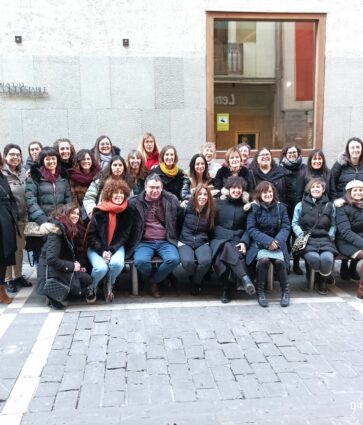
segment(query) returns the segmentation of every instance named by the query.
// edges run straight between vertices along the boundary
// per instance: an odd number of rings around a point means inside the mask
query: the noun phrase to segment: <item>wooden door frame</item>
[[[214,123],[214,19],[235,20],[266,21],[311,21],[316,23],[315,55],[314,120],[314,135],[313,133],[314,148],[322,148],[323,134],[324,94],[325,54],[326,34],[326,21],[327,15],[323,13],[259,13],[251,12],[247,13],[241,12],[237,13],[233,12],[211,12],[207,11],[206,14],[206,128],[207,140],[215,142]],[[280,150],[273,150],[272,152],[274,157],[280,156]],[[217,151],[217,157],[223,157],[226,151]],[[304,154],[308,154],[312,149],[304,149]]]

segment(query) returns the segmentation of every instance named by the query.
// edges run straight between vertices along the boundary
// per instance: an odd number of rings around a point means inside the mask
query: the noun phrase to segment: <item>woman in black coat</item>
[[[336,190],[337,197],[341,197],[344,196],[346,189],[346,185],[353,180],[358,180],[363,181],[363,143],[361,139],[357,137],[353,137],[348,140],[345,147],[345,151],[340,154],[337,159],[332,168],[332,172]],[[343,260],[341,264],[340,275],[343,280],[350,280],[348,279],[359,280],[359,275],[356,269],[358,261],[356,260],[351,260],[348,268],[348,260]]]
[[[15,253],[17,249],[16,238],[17,205],[12,193],[7,179],[1,171],[2,170],[3,162],[1,154],[0,153],[0,303],[8,304],[12,301],[8,296],[5,289],[5,275],[7,266],[15,265]]]
[[[334,266],[334,255],[338,254],[334,243],[336,227],[335,226],[335,208],[325,192],[326,188],[324,179],[314,178],[307,184],[305,191],[307,193],[301,202],[296,205],[292,222],[292,228],[297,238],[310,232],[310,235],[303,253],[306,261],[307,265],[317,272],[317,291],[322,295],[328,294],[327,283],[328,276],[330,276]]]
[[[221,301],[226,304],[231,300],[230,281],[237,281],[237,290],[244,290],[250,295],[255,294],[255,288],[248,275],[245,262],[245,256],[249,242],[249,238],[246,229],[246,214],[242,207],[244,202],[248,201],[249,195],[245,190],[247,185],[245,180],[241,177],[235,176],[230,176],[225,184],[227,192],[225,199],[217,199],[216,204],[217,210],[215,226],[211,243],[213,266],[217,276],[223,279],[224,283]]]
[[[40,256],[37,273],[38,275],[38,283],[37,292],[42,295],[44,294],[44,287],[47,278],[54,278],[70,287],[70,293],[75,295],[86,294],[86,300],[92,299],[94,296],[91,285],[93,280],[90,275],[86,273],[86,269],[80,262],[75,242],[79,224],[80,210],[78,204],[69,204],[60,208],[51,215],[55,217],[49,221],[54,225],[49,227],[50,230]],[[60,302],[48,296],[50,305],[55,309],[63,309],[64,305]]]
[[[357,262],[363,258],[363,182],[359,180],[353,180],[346,185],[346,193],[344,197],[335,201],[335,205],[337,208],[336,220],[337,230],[337,234],[336,245],[340,253],[345,256],[352,258]],[[358,298],[363,298],[363,268],[361,268],[360,273],[359,286],[357,292]]]
[[[248,172],[247,168],[242,165],[242,158],[240,153],[237,147],[232,147],[227,150],[225,157],[225,163],[217,172],[213,182],[215,189],[220,191],[224,187],[226,183],[228,178],[232,176],[238,176],[242,178],[247,181],[248,177]]]
[[[247,218],[247,228],[250,239],[250,246],[248,250],[246,259],[248,265],[257,261],[256,270],[256,279],[258,303],[263,307],[268,307],[268,301],[265,294],[265,285],[269,268],[272,261],[281,288],[281,298],[280,305],[287,308],[290,299],[287,273],[289,266],[290,256],[287,247],[287,241],[291,228],[286,205],[278,201],[278,195],[275,186],[269,182],[263,181],[257,185],[254,195],[255,202],[250,204],[250,211]]]
[[[179,254],[183,268],[187,271],[191,284],[190,291],[192,295],[197,295],[202,292],[203,288],[202,282],[212,263],[212,253],[209,243],[210,233],[214,226],[215,208],[214,201],[210,190],[207,184],[199,183],[196,187],[185,209],[184,216],[184,220],[178,243]]]
[[[103,189],[102,196],[102,201],[94,210],[87,232],[87,237],[88,249],[87,253],[89,260],[93,267],[92,271],[93,287],[95,292],[98,285],[104,277],[108,276],[108,284],[104,286],[105,297],[106,301],[112,302],[114,297],[112,289],[117,277],[121,272],[124,266],[125,257],[130,256],[133,247],[129,247],[131,236],[131,228],[135,217],[128,206],[127,199],[130,193],[129,186],[122,180],[116,180],[112,179],[107,181]],[[96,294],[93,300],[89,302],[96,302]]]

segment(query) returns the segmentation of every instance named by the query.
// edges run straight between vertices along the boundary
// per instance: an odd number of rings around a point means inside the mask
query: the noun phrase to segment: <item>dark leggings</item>
[[[227,270],[226,270],[223,275],[224,279],[231,271],[235,278],[238,282],[242,280],[240,279],[247,274],[247,270],[244,256],[232,243],[228,241],[228,242],[224,243],[223,247],[218,255],[218,261],[223,262]]]
[[[279,281],[282,289],[287,288],[288,284],[287,275],[287,268],[285,263],[283,260],[271,259],[266,257],[261,259],[257,261],[256,272],[256,282],[259,287],[264,287],[265,283],[267,279],[268,272],[271,262],[274,266],[274,270]]]

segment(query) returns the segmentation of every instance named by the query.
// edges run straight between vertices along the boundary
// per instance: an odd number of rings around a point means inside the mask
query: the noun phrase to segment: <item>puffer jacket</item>
[[[286,205],[280,202],[274,202],[268,206],[263,203],[254,202],[250,204],[250,211],[247,217],[247,231],[250,237],[250,246],[247,251],[246,260],[247,264],[251,264],[258,254],[259,249],[268,249],[269,245],[275,240],[277,241],[279,246],[283,253],[286,265],[289,269],[290,256],[287,247],[287,242],[291,228]]]
[[[27,174],[25,168],[21,167],[19,171],[14,171],[16,172],[11,171],[7,164],[5,164],[2,171],[4,175],[7,179],[13,195],[16,201],[18,212],[18,220],[21,222],[27,222],[27,210],[25,196],[25,189]]]
[[[224,187],[225,187],[226,182],[231,175],[232,177],[232,172],[228,166],[222,166],[217,172],[213,182],[215,189],[219,189],[220,190]],[[238,175],[239,177],[243,177],[246,181],[247,184],[248,182],[248,174],[249,176],[248,169],[245,167],[241,167],[240,172],[239,170]]]
[[[30,175],[27,180],[25,192],[27,208],[30,221],[34,221],[41,224],[47,221],[51,213],[58,207],[72,202],[72,195],[66,171],[61,168],[60,174],[54,184],[44,179],[40,171],[40,167],[36,164],[30,169]]]
[[[340,253],[345,256],[350,257],[360,250],[363,250],[363,209],[350,204],[344,199],[339,199],[335,201],[335,206],[337,207],[336,222],[337,230],[336,245]]]
[[[337,255],[338,253],[334,243],[336,230],[335,223],[335,206],[329,201],[328,197],[325,193],[321,198],[314,201],[311,195],[306,195],[302,201],[296,205],[292,222],[292,227],[295,234],[298,237],[310,232],[311,234],[309,238],[304,252],[319,252],[328,251]]]
[[[48,274],[48,278],[55,278],[69,286],[70,286],[72,294],[81,294],[80,283],[76,273],[74,271],[74,263],[76,260],[75,248],[73,242],[70,237],[64,224],[57,220],[53,220],[52,223],[56,224],[57,228],[50,233],[48,235],[42,249],[39,261],[37,273],[38,277],[37,284],[37,294],[44,295],[43,291],[46,278],[46,274]]]
[[[330,201],[334,201],[337,197],[333,175],[330,169],[328,169],[326,175],[323,175],[322,169],[312,169],[314,168],[308,169],[307,166],[304,170],[302,177],[298,182],[296,190],[297,201],[300,202],[303,198],[305,191],[305,187],[309,181],[313,178],[320,178],[325,182],[326,186],[325,192],[328,196]]]
[[[345,193],[345,188],[348,183],[353,180],[358,180],[363,181],[363,161],[356,166],[351,163],[345,152],[342,152],[338,157],[332,168],[332,173],[335,185],[337,197],[342,197]]]
[[[189,203],[186,208],[184,214],[184,220],[179,240],[183,243],[195,249],[208,242],[209,238],[210,229],[208,221],[204,216],[197,213],[193,204]]]

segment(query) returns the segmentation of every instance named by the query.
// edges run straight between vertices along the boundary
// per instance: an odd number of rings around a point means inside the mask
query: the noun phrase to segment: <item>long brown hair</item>
[[[212,229],[214,228],[216,209],[214,199],[208,186],[203,183],[199,183],[196,187],[191,197],[191,201],[196,212],[204,216],[207,220],[209,224],[209,228]],[[200,210],[198,204],[198,193],[204,188],[207,192],[208,197],[208,201],[206,205]]]
[[[78,204],[78,203],[75,202],[64,205],[60,206],[56,209],[56,210],[52,212],[51,217],[56,219],[62,222],[66,227],[68,232],[72,239],[73,239],[76,234],[78,233],[78,229],[80,225],[81,221],[81,218],[77,224],[73,224],[70,219],[70,215],[74,210],[79,209],[80,212],[80,208]]]

